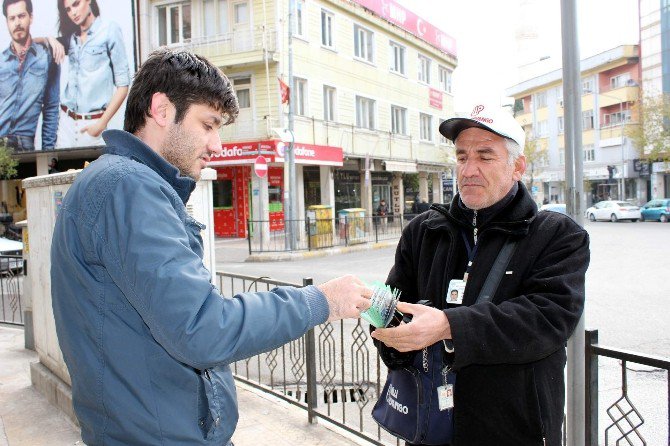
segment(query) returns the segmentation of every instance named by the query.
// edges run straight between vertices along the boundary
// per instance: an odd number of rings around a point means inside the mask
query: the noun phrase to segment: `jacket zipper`
[[[474,245],[476,245],[478,240],[478,236],[477,219],[477,210],[474,210],[473,217],[472,226],[473,224],[473,235]]]

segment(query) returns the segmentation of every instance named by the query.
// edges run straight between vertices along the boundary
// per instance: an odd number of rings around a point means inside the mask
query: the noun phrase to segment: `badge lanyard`
[[[462,281],[467,282],[468,276],[470,272],[474,259],[478,249],[479,245],[475,242],[474,247],[471,247],[466,235],[464,231],[460,231],[463,238],[467,252],[468,256],[468,262],[465,274]]]

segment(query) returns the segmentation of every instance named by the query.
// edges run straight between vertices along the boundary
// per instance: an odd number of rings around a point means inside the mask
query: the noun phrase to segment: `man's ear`
[[[169,123],[171,123],[174,117],[174,107],[166,94],[158,92],[152,95],[150,107],[150,117],[161,127],[167,127]]]
[[[513,178],[515,181],[519,181],[523,178],[522,177],[526,170],[526,159],[524,155],[520,155],[515,161],[514,163],[514,167]]]

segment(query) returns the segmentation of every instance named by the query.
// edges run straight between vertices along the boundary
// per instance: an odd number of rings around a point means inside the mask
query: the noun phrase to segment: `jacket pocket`
[[[205,439],[209,440],[214,437],[221,422],[221,417],[218,408],[218,402],[217,387],[213,382],[211,373],[208,368],[200,372],[200,376],[203,384],[204,391],[204,395],[201,394],[201,399],[199,402],[200,415],[199,420],[199,425]]]

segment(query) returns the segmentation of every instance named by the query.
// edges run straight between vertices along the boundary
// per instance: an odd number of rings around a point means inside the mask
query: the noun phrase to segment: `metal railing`
[[[400,445],[397,439],[379,428],[371,417],[371,410],[378,398],[385,380],[386,370],[369,335],[368,325],[359,321],[348,320],[335,323],[326,323],[316,327],[300,338],[271,351],[231,364],[236,380],[271,394],[307,411],[309,423],[315,423],[317,418],[321,418],[375,445]],[[277,286],[304,286],[312,284],[312,278],[303,279],[303,284],[283,282],[264,277],[259,278],[243,275],[217,272],[217,284],[224,295],[231,296],[244,292],[268,291]]]
[[[400,445],[398,440],[378,427],[371,417],[371,411],[380,394],[387,371],[372,343],[366,323],[349,320],[319,325],[302,337],[274,350],[232,364],[236,379],[262,391],[270,393],[306,411],[310,424],[321,418],[375,445]],[[599,345],[596,331],[586,331],[586,446],[611,445],[645,445],[670,444],[668,412],[670,408],[670,359],[620,350]],[[657,406],[641,400],[636,406],[629,391],[628,362],[656,368],[651,372],[665,374],[667,389],[664,394],[665,412]],[[621,392],[605,410],[610,421],[603,431],[604,443],[598,443],[598,395],[609,397],[611,389],[599,388],[598,357],[612,358],[621,361]],[[267,278],[217,272],[217,283],[223,294],[230,296],[244,292],[268,291],[277,286],[303,286],[312,284],[312,279],[306,278],[301,285]],[[642,414],[645,409],[666,415],[664,439],[648,443],[643,436],[640,427],[646,422]],[[611,377],[601,376],[607,388],[613,381]],[[657,397],[658,380],[654,380],[651,391]]]
[[[585,363],[586,385],[586,446],[592,446],[627,445],[670,444],[670,359],[603,346],[598,344],[598,330],[586,330],[586,359]],[[629,388],[629,363],[636,364],[653,368],[652,373],[664,373],[667,386],[665,402],[666,408],[658,407],[657,403],[652,403],[646,398],[638,396],[636,404]],[[599,393],[599,361],[599,357],[613,358],[620,361],[621,379],[620,391],[614,396],[614,400],[605,410],[609,422],[604,430],[604,443],[599,443]],[[666,422],[666,430],[661,434],[656,428],[654,434],[666,437],[648,443],[644,436],[641,428],[645,423],[644,410],[647,417],[662,412],[665,408]],[[652,389],[651,394],[659,395]],[[642,373],[649,374],[649,370]]]
[[[21,255],[0,255],[0,297],[1,301],[0,308],[1,312],[0,317],[0,323],[16,325],[24,325],[23,314],[22,293],[24,274],[24,261]]]
[[[264,220],[248,220],[249,227],[248,236],[249,253],[297,251],[309,251],[342,246],[349,246],[366,243],[376,243],[388,240],[398,240],[408,221],[415,217],[415,214],[402,214],[400,215],[353,217],[343,217],[327,219],[309,219],[287,221],[279,227],[274,223]],[[294,249],[291,249],[288,228],[293,225],[295,237]]]

